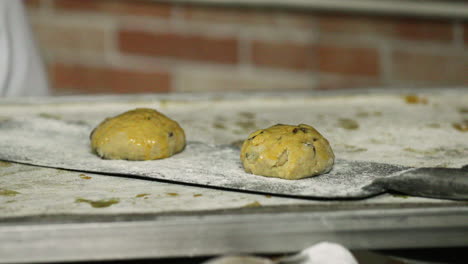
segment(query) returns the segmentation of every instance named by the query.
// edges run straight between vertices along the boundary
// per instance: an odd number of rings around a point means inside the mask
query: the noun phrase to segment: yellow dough
[[[156,110],[145,108],[139,108],[124,113],[112,118],[106,119],[93,130],[90,136],[92,150],[104,159],[148,160],[160,159],[169,157],[183,150],[185,146],[185,134],[183,130],[176,121],[172,120]]]
[[[258,175],[294,180],[326,173],[330,171],[334,162],[334,154],[329,143],[319,132],[309,125],[301,124],[297,126],[279,124],[271,127],[253,132],[243,144],[240,157],[246,172]]]

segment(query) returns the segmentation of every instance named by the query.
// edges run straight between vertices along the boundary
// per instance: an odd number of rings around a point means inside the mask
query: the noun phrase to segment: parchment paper
[[[239,159],[239,151],[236,147],[229,145],[215,145],[199,142],[189,142],[185,150],[181,153],[167,159],[146,161],[103,160],[91,152],[89,144],[89,134],[92,128],[88,124],[69,122],[48,118],[44,118],[40,117],[16,117],[0,122],[0,159],[10,161],[42,166],[82,171],[146,177],[147,178],[231,189],[305,197],[332,198],[360,198],[378,194],[384,190],[372,188],[364,188],[377,178],[392,175],[409,168],[407,167],[373,162],[351,161],[338,159],[330,173],[315,177],[294,181],[271,178],[245,173]]]

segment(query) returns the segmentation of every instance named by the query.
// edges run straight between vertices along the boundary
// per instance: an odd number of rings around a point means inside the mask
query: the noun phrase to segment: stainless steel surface
[[[380,187],[388,190],[389,191],[394,191],[414,196],[418,196],[445,199],[464,200],[468,200],[468,170],[465,168],[461,169],[445,168],[420,168],[411,170],[395,176],[376,179],[371,186],[367,188],[373,188]]]
[[[375,210],[344,210],[315,212],[307,209],[295,210],[279,210],[275,212],[261,212],[261,210],[247,210],[242,213],[210,213],[194,215],[145,216],[148,219],[119,221],[118,217],[102,222],[87,222],[85,217],[81,222],[57,223],[35,223],[25,222],[3,223],[0,227],[0,254],[2,263],[39,261],[124,259],[131,258],[211,255],[231,253],[265,253],[294,252],[321,241],[330,241],[340,243],[352,249],[403,248],[412,248],[468,245],[468,207],[454,207],[452,208],[397,209]]]

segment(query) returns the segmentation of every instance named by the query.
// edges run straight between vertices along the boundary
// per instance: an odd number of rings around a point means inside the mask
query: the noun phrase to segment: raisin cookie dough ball
[[[94,129],[90,136],[92,150],[104,159],[146,160],[160,159],[169,157],[183,150],[185,146],[185,134],[183,130],[176,121],[172,120],[156,110],[145,108],[138,108],[105,120]]]
[[[244,141],[241,151],[241,161],[246,172],[266,176],[294,180],[326,173],[330,171],[334,162],[334,154],[328,142],[319,132],[309,125],[301,124],[297,126],[279,124],[268,128],[256,131],[249,135],[248,139]]]

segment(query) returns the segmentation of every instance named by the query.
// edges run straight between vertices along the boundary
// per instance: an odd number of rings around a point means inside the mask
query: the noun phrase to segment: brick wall
[[[449,19],[436,20],[404,17],[357,15],[327,12],[233,7],[219,7],[130,0],[26,0],[32,26],[48,68],[50,81],[56,94],[97,93],[127,93],[183,91],[260,90],[291,89],[329,89],[397,86],[401,87],[468,86],[468,23]]]

